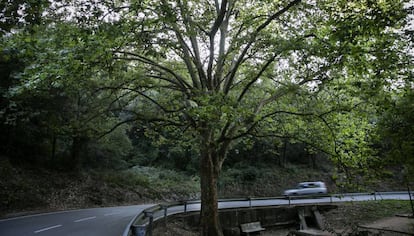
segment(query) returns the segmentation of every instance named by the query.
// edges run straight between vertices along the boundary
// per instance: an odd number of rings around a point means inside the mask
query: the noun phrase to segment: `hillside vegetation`
[[[0,215],[4,217],[39,212],[94,207],[113,206],[196,199],[200,196],[200,185],[198,176],[186,172],[168,169],[161,167],[152,167],[136,166],[121,170],[91,170],[79,172],[61,171],[53,169],[24,166],[14,166],[8,161],[1,161],[0,166]],[[277,165],[266,165],[262,162],[258,167],[239,162],[238,166],[228,167],[222,173],[219,184],[219,194],[220,198],[280,196],[283,189],[295,186],[296,182],[311,180],[321,180],[327,183],[330,192],[342,192],[332,179],[333,173],[329,170],[330,164],[316,169],[307,165],[290,164],[285,167],[281,167]],[[394,184],[395,179],[380,180],[376,186],[371,180],[357,190],[370,191],[377,190],[381,191],[400,190],[400,184]]]

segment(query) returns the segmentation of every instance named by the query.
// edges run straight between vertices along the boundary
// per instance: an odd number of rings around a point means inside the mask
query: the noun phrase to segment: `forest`
[[[150,187],[173,172],[177,185],[190,179],[191,184],[182,186],[202,200],[202,235],[220,235],[217,220],[217,198],[225,194],[223,185],[237,182],[233,193],[248,195],[278,194],[242,188],[243,183],[278,177],[279,188],[288,187],[289,179],[316,178],[315,172],[325,173],[324,179],[334,191],[358,191],[383,178],[394,177],[400,183],[389,188],[410,186],[414,179],[414,68],[413,58],[414,28],[413,3],[405,0],[328,0],[324,1],[302,0],[257,1],[233,0],[168,0],[86,1],[82,0],[40,1],[11,0],[0,3],[0,137],[1,201],[5,209],[12,208],[14,185],[10,183],[30,172],[30,179],[40,174],[74,179],[86,173],[96,173],[112,181]],[[143,171],[151,177],[141,178],[131,176],[134,169]],[[172,193],[179,188],[164,183],[159,185]]]

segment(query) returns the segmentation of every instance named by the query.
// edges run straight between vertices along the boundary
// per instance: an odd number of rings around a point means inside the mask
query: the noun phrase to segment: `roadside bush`
[[[174,198],[180,198],[180,196],[183,198],[196,195],[200,192],[200,188],[198,179],[187,175],[183,172],[179,172],[172,170],[167,170],[162,168],[150,167],[136,166],[125,172],[131,173],[129,174],[140,176],[148,180],[148,187],[162,195],[174,195]]]
[[[238,182],[242,183],[255,181],[256,179],[260,177],[260,171],[255,167],[244,167],[246,168],[238,169],[229,169],[227,173],[226,173],[230,179],[231,182]]]
[[[143,175],[140,175],[125,171],[121,172],[114,172],[110,171],[112,172],[106,172],[102,175],[102,179],[107,183],[113,186],[118,186],[132,188],[135,186],[149,187],[150,185],[150,181],[148,177]]]

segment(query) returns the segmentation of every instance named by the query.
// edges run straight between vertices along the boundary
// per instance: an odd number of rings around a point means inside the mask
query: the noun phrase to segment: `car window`
[[[321,184],[319,183],[301,183],[299,184],[298,184],[296,188],[298,189],[311,188],[320,188],[321,186]]]
[[[298,189],[306,188],[306,185],[304,184],[300,184],[297,186],[297,190]]]
[[[315,188],[319,187],[319,185],[314,183],[311,183],[307,186],[311,188]]]

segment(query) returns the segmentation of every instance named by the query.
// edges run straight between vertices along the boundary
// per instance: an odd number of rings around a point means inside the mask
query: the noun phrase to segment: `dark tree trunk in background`
[[[81,156],[83,151],[87,149],[84,148],[87,146],[87,141],[89,140],[85,137],[81,136],[75,136],[72,138],[71,157],[71,163],[70,168],[73,170],[77,171],[81,169]]]
[[[278,155],[280,156],[279,161],[279,166],[281,167],[285,167],[286,159],[287,144],[287,140],[283,139],[283,144],[282,155]]]
[[[55,134],[53,134],[52,137],[52,144],[51,157],[51,161],[54,162],[56,158],[56,150],[57,138]]]

